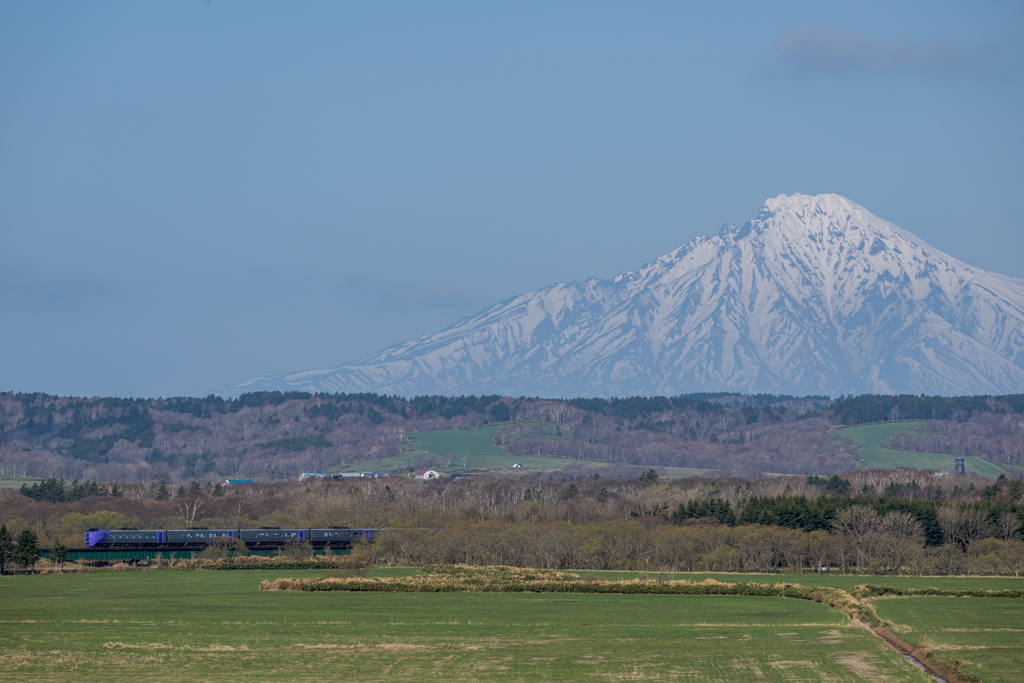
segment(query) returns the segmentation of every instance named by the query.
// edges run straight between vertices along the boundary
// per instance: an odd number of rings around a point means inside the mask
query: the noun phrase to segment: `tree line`
[[[75,502],[91,496],[121,496],[121,491],[117,484],[111,486],[101,485],[94,481],[80,482],[76,480],[69,483],[55,478],[51,478],[40,482],[34,483],[30,486],[23,483],[18,492],[34,500],[56,503],[65,502]]]
[[[957,573],[968,572],[1018,574],[1024,555],[1021,535],[1023,483],[1007,479],[992,481],[969,475],[939,498],[933,480],[950,481],[911,470],[854,472],[837,478],[790,477],[750,480],[737,479],[665,481],[650,469],[633,481],[589,477],[572,480],[512,476],[419,482],[402,478],[218,486],[121,485],[122,496],[90,496],[74,502],[35,500],[8,489],[0,495],[0,517],[15,536],[25,530],[65,546],[80,546],[86,528],[186,528],[314,527],[341,526],[387,529],[373,549],[382,562],[470,563],[579,568],[732,571],[826,570],[874,572]],[[836,494],[835,488],[848,488],[856,494]]]
[[[0,574],[5,573],[11,565],[19,565],[24,569],[30,570],[39,560],[40,555],[37,535],[29,527],[20,531],[16,537],[12,537],[5,524],[0,529]],[[62,566],[66,555],[66,549],[58,540],[53,547],[53,560]]]

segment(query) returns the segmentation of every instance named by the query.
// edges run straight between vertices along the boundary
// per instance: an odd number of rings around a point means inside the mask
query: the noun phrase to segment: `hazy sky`
[[[1024,4],[1019,2],[689,3],[276,2],[202,0],[171,2],[3,2],[0,18],[0,389],[80,395],[163,396],[193,393],[253,376],[337,365],[442,327],[491,303],[556,282],[631,270],[698,236],[752,217],[765,199],[782,193],[839,193],[972,265],[1024,279]]]

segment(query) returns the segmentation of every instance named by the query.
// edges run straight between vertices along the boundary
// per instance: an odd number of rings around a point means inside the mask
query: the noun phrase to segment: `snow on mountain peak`
[[[627,271],[612,279],[562,283],[497,304],[439,332],[400,344],[357,362],[334,368],[250,381],[217,390],[225,396],[260,389],[396,393],[401,395],[493,393],[561,397],[730,391],[802,394],[828,394],[901,392],[939,394],[1017,393],[1024,391],[1024,282],[971,268],[841,196],[793,194],[767,199],[755,218],[741,226],[726,226],[713,236],[698,238],[634,271]]]

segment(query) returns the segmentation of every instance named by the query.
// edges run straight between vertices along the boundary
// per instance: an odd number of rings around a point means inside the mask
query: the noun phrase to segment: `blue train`
[[[178,530],[143,530],[131,528],[123,528],[110,530],[90,529],[85,532],[85,546],[97,548],[176,548],[204,546],[223,538],[240,540],[250,547],[259,548],[281,547],[290,542],[309,542],[315,547],[331,546],[344,547],[360,540],[372,541],[378,529],[350,529],[346,527],[334,527],[319,529],[283,529],[272,527],[264,527],[256,529],[212,529],[196,527]]]

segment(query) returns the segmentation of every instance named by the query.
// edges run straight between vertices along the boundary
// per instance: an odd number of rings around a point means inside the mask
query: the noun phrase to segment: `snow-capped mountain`
[[[725,227],[714,236],[702,237],[640,268],[609,280],[593,279],[558,284],[496,304],[439,332],[396,345],[359,361],[333,368],[256,379],[216,390],[227,397],[254,390],[365,391],[400,394],[491,394],[566,397],[581,396],[670,395],[702,391],[770,392],[800,395],[862,393],[995,394],[1024,392],[1024,281],[976,269],[939,251],[840,195],[798,195],[769,198],[755,218],[740,227]]]

